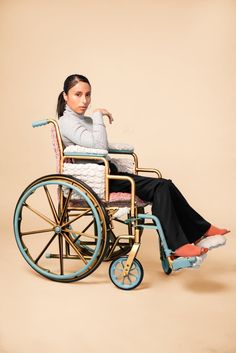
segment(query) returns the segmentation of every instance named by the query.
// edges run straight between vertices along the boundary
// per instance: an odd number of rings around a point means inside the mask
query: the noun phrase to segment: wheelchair
[[[53,119],[40,120],[32,123],[33,128],[51,124],[53,145],[56,156],[57,166],[57,173],[40,177],[32,182],[22,193],[15,207],[14,220],[14,230],[16,242],[21,253],[26,261],[36,272],[50,280],[62,282],[71,282],[80,280],[88,276],[98,268],[102,261],[111,261],[109,268],[109,276],[114,285],[123,290],[130,290],[135,288],[142,282],[144,273],[143,268],[137,257],[141,242],[141,237],[145,228],[157,230],[159,242],[160,258],[163,270],[166,276],[182,268],[199,267],[200,257],[177,258],[173,257],[173,252],[168,247],[162,227],[158,218],[151,214],[145,212],[145,207],[149,204],[135,196],[135,184],[133,179],[126,175],[111,175],[107,155],[114,157],[112,160],[124,171],[128,168],[135,174],[142,172],[155,173],[157,177],[161,177],[161,173],[157,169],[139,168],[138,158],[131,146],[124,144],[114,144],[109,147],[109,151],[85,148],[78,146],[70,146],[64,149],[57,121]],[[131,193],[109,193],[109,181],[114,179],[130,181]]]

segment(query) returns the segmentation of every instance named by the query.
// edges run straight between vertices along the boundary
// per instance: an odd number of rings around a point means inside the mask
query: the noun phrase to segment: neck
[[[77,117],[81,117],[85,115],[81,114],[80,114],[71,109],[66,103],[65,112],[75,116]]]

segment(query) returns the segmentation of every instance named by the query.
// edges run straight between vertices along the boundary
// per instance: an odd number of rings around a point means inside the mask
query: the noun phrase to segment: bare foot
[[[175,256],[184,257],[188,257],[199,256],[205,254],[208,250],[208,248],[203,248],[190,244],[186,244],[182,246],[175,250],[174,254]]]
[[[218,228],[213,225],[210,226],[210,227],[204,235],[205,236],[223,235],[224,235],[230,232],[230,230]]]

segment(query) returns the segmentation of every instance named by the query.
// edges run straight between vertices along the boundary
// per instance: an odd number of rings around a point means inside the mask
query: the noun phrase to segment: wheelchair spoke
[[[54,217],[55,222],[59,223],[59,221],[55,206],[52,199],[48,189],[47,186],[44,186],[44,188],[49,204],[52,211],[52,213]]]
[[[81,233],[84,233],[88,228],[89,230],[89,227],[94,223],[93,219],[82,231]],[[82,235],[78,235],[73,241],[75,242],[73,243],[76,243]]]
[[[132,281],[133,280],[131,280],[129,275],[128,275],[126,277],[129,281],[131,285]]]
[[[35,214],[39,216],[39,217],[43,219],[50,224],[54,226],[56,224],[53,221],[46,216],[44,215],[39,211],[38,211],[32,207],[25,203],[24,206]]]
[[[59,245],[59,249],[60,265],[60,274],[63,275],[64,275],[64,270],[63,255],[63,239],[61,234],[60,233],[58,237]]]
[[[36,265],[44,253],[56,237],[57,235],[57,234],[56,232],[46,245],[35,260],[34,261],[34,262]]]
[[[53,231],[53,228],[49,228],[51,229],[44,229],[31,231],[25,232],[21,232],[21,236],[29,235],[38,234],[45,233]]]
[[[135,277],[136,280],[138,277],[138,276],[130,272],[129,274],[129,278],[131,276]]]
[[[77,231],[65,228],[65,229],[62,230],[67,233],[71,233],[79,235],[80,237],[83,236],[88,238],[97,239],[98,239],[98,237],[94,235],[89,235],[89,234]]]
[[[124,267],[124,262],[127,260],[123,260],[121,263],[121,264],[124,270],[125,265]]]
[[[64,233],[62,233],[66,241],[73,249],[76,253],[86,265],[87,263],[87,261],[76,246],[67,234],[63,232]]]
[[[89,229],[90,228],[93,223],[94,225],[94,220],[92,220],[82,231],[82,233],[86,232],[88,228]]]
[[[122,273],[123,271],[123,269],[116,268],[116,272],[118,272]]]
[[[123,283],[124,282],[124,278],[122,274],[120,273],[116,273],[117,271],[114,272],[114,273],[116,280],[120,280],[123,279]]]
[[[77,220],[87,214],[91,211],[90,207],[89,209],[83,212],[79,215],[75,217],[75,218],[63,224],[62,223],[62,227],[65,227],[69,225]]]
[[[71,189],[70,188],[69,193],[66,199],[64,207],[61,218],[60,219],[60,225],[62,225],[62,224],[67,213],[67,211],[66,213],[69,202],[70,201],[73,189]]]

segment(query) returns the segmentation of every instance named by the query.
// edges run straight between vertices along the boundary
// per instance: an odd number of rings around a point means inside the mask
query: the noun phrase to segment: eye
[[[86,97],[91,97],[91,92],[87,92],[89,93],[86,93]]]
[[[79,97],[83,94],[81,92],[77,92],[75,95]]]

